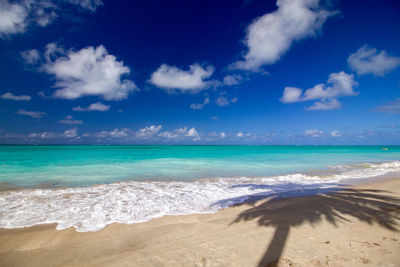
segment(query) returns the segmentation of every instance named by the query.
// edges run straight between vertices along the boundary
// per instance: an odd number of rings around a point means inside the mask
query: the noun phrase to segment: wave
[[[395,172],[400,172],[400,160],[377,164],[364,164],[349,166],[331,166],[334,172],[321,175],[310,175],[299,173],[278,176],[258,177],[245,177],[202,179],[193,182],[173,181],[150,181],[146,182],[132,181],[98,185],[89,187],[56,189],[27,189],[15,191],[0,192],[0,228],[15,228],[26,227],[41,224],[56,223],[59,230],[73,227],[80,232],[98,231],[113,223],[123,223],[127,224],[143,222],[166,215],[180,215],[198,213],[211,213],[247,200],[252,196],[263,196],[296,190],[336,187],[344,179],[351,179],[368,178]]]

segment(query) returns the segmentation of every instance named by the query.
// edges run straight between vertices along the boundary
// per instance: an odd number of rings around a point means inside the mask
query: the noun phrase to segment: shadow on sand
[[[304,197],[287,199],[290,195],[290,193],[269,196],[265,202],[260,205],[251,204],[247,202],[239,205],[252,205],[252,207],[241,213],[232,223],[257,219],[260,226],[273,226],[275,231],[268,248],[259,262],[258,266],[274,266],[278,261],[282,253],[291,228],[306,223],[313,225],[325,219],[334,226],[337,226],[338,222],[348,222],[353,218],[369,224],[377,224],[390,230],[397,231],[397,222],[400,218],[400,198],[390,196],[390,192],[380,190],[337,188],[335,190],[329,189],[303,190],[301,195],[307,195]],[[299,210],[296,216],[286,216],[294,210]],[[287,198],[283,202],[282,198]],[[306,197],[312,194],[312,197]]]

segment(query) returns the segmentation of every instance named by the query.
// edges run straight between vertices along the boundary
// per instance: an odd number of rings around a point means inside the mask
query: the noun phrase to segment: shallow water
[[[212,212],[246,200],[250,197],[299,190],[339,186],[344,180],[353,180],[375,177],[382,175],[400,173],[400,146],[390,146],[385,150],[380,146],[173,146],[0,146],[0,181],[7,190],[0,192],[0,227],[7,228],[22,227],[46,223],[58,223],[57,229],[74,227],[79,231],[97,231],[114,222],[127,223],[143,222],[159,216]]]
[[[223,177],[247,177],[280,175],[315,170],[332,170],[329,166],[348,165],[359,163],[386,162],[400,159],[400,146],[389,146],[387,151],[383,150],[381,146],[0,146],[0,183],[9,183],[14,186],[33,187],[79,187],[130,180],[136,181],[155,180],[193,181],[197,179]]]

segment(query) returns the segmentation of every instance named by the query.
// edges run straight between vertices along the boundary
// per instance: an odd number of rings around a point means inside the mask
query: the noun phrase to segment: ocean
[[[331,187],[336,187],[349,182],[383,175],[400,173],[400,146],[0,146],[0,228],[16,228],[48,223],[58,223],[57,230],[73,227],[78,231],[97,231],[114,222],[125,223],[136,223],[167,215],[174,215],[215,212],[223,208],[245,201],[252,196],[263,196],[290,191]]]

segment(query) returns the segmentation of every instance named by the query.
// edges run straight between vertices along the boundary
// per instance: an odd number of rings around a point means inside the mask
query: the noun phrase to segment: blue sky
[[[394,0],[376,1],[259,0],[181,1],[31,0],[0,0],[0,144],[190,144],[312,144],[400,144],[400,4]]]

